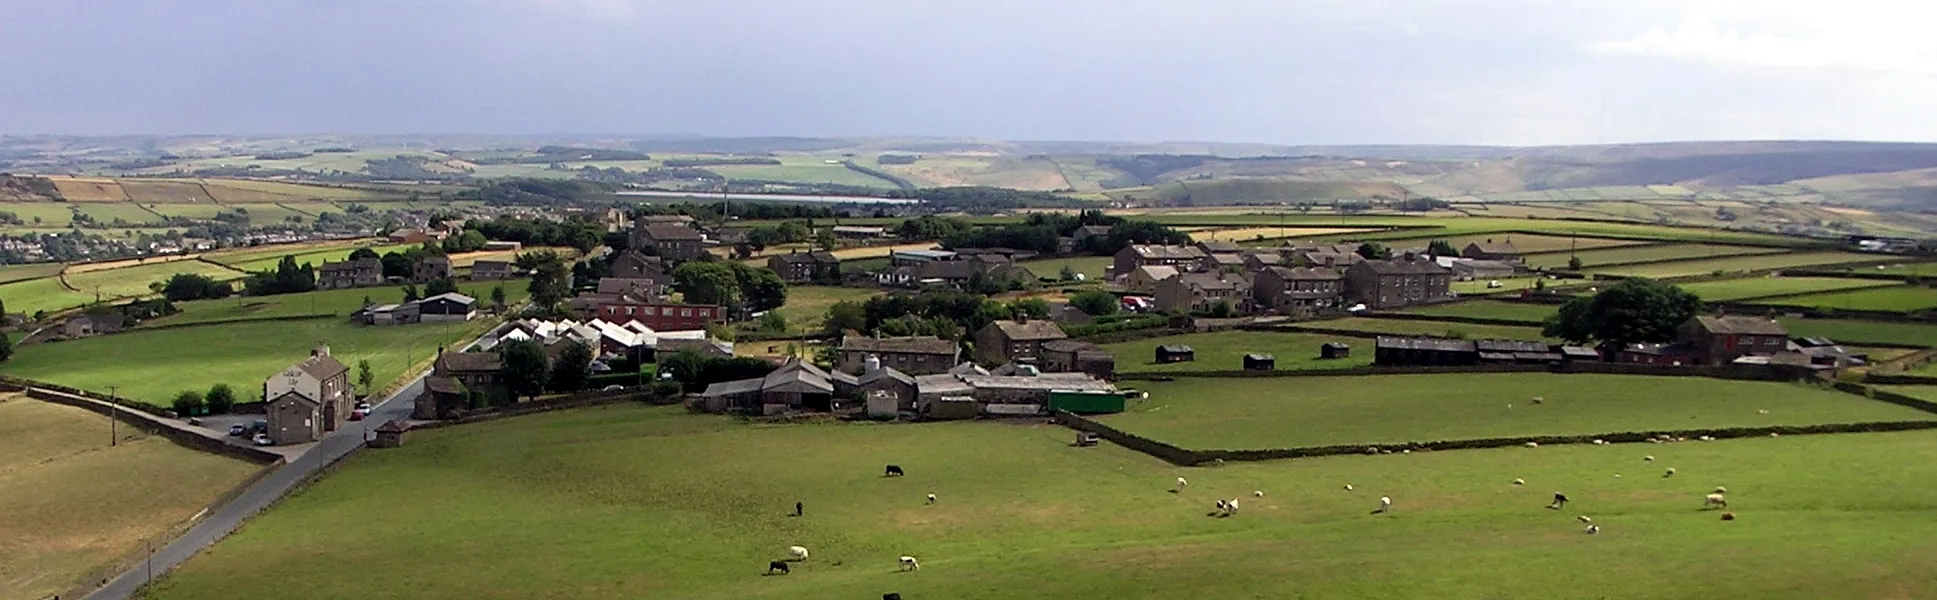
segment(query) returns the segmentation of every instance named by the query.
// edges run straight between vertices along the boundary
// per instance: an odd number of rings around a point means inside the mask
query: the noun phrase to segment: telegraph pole
[[[111,409],[110,417],[111,439],[111,446],[118,446],[118,435],[116,422],[118,419],[118,396],[117,394],[118,386],[109,385]]]

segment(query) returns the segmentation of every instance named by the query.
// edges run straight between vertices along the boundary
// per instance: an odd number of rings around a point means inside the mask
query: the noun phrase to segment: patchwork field
[[[1573,435],[1675,429],[1937,419],[1937,415],[1833,391],[1787,383],[1730,381],[1704,378],[1532,373],[1506,374],[1390,375],[1367,377],[1249,378],[1199,378],[1142,385],[1151,396],[1128,412],[1098,419],[1115,427],[1190,449],[1248,449],[1468,439],[1529,435]],[[1531,405],[1533,397],[1544,397],[1545,404]]]
[[[877,293],[867,289],[826,286],[803,285],[788,287],[786,303],[777,310],[787,319],[790,331],[801,333],[819,330],[825,321],[827,310],[836,303],[844,300],[861,302]]]
[[[91,296],[97,293],[103,298],[118,298],[152,294],[149,283],[164,282],[175,274],[188,273],[204,275],[220,281],[243,278],[244,274],[221,266],[193,260],[178,260],[162,263],[154,263],[138,266],[69,274],[65,277],[69,285]]]
[[[199,182],[187,181],[140,180],[129,179],[121,181],[121,186],[133,202],[148,204],[212,203],[215,202]]]
[[[10,283],[14,282],[53,276],[61,272],[64,265],[60,263],[32,263],[0,266],[0,284]]]
[[[1570,263],[1570,258],[1578,256],[1584,268],[1608,264],[1656,261],[1704,259],[1731,256],[1778,253],[1780,249],[1740,246],[1689,244],[1664,244],[1595,250],[1573,253],[1559,252],[1526,257],[1528,266],[1555,269],[1566,268]]]
[[[294,252],[283,249],[279,249],[211,257],[211,260],[242,270],[250,272],[273,269],[278,265],[283,257],[292,255],[297,264],[311,264],[319,267],[326,262],[338,262],[347,260],[349,255],[357,248],[367,246],[337,246],[323,249]],[[394,251],[400,252],[418,246],[414,244],[368,246],[379,255]]]
[[[1240,242],[1253,241],[1259,239],[1277,240],[1284,239],[1330,238],[1365,232],[1374,230],[1342,228],[1283,227],[1246,227],[1242,228],[1212,228],[1189,232],[1191,240],[1197,242],[1218,240]]]
[[[44,599],[113,572],[112,565],[140,551],[145,541],[161,537],[259,468],[249,463],[176,445],[164,438],[148,436],[128,427],[119,428],[121,443],[110,447],[108,419],[92,412],[12,395],[0,396],[0,599]]]
[[[1697,295],[1707,302],[1732,301],[1780,295],[1870,287],[1889,285],[1888,281],[1816,277],[1756,277],[1748,278],[1676,284],[1681,288]]]
[[[1370,365],[1373,355],[1369,341],[1364,339],[1312,334],[1246,331],[1228,331],[1168,336],[1103,345],[1117,358],[1117,372],[1176,372],[1235,371],[1242,369],[1244,354],[1261,353],[1274,355],[1276,370],[1334,369]],[[1155,349],[1161,345],[1180,345],[1192,347],[1196,361],[1159,364],[1154,361]],[[1354,355],[1344,359],[1323,360],[1319,358],[1320,345],[1328,342],[1344,343],[1353,346]]]
[[[1076,272],[1082,274],[1090,281],[1099,281],[1105,277],[1107,269],[1113,265],[1113,257],[1099,256],[1083,256],[1077,257],[1024,261],[1017,264],[1028,269],[1040,278],[1058,278],[1064,266],[1068,266]]]
[[[339,200],[352,201],[375,198],[395,197],[400,194],[387,194],[375,190],[250,180],[226,179],[209,179],[201,181],[206,192],[217,201],[227,204],[269,203],[312,200]]]
[[[404,373],[406,364],[423,363],[440,347],[469,340],[482,331],[484,322],[377,327],[351,325],[346,318],[296,321],[262,321],[160,330],[139,330],[114,335],[17,347],[12,360],[0,365],[0,372],[89,390],[106,391],[108,386],[118,386],[121,397],[161,407],[175,394],[186,389],[205,390],[215,383],[228,383],[251,401],[259,393],[263,379],[307,355],[318,342],[328,344],[338,359],[352,366],[359,360],[369,359],[379,382],[390,382]]]
[[[1895,286],[1890,287],[1843,291],[1770,300],[1759,302],[1769,305],[1893,312],[1905,312],[1925,310],[1937,306],[1937,290],[1920,286]]]
[[[1298,325],[1322,329],[1367,332],[1375,334],[1446,337],[1469,339],[1501,339],[1538,340],[1542,339],[1539,325],[1522,327],[1472,324],[1451,322],[1405,320],[1358,317],[1349,317],[1337,319],[1303,322]]]
[[[160,224],[164,222],[163,217],[132,203],[88,203],[74,205],[76,209],[97,223],[104,225],[111,225],[122,223],[131,225]]]
[[[62,228],[67,227],[71,222],[73,212],[70,204],[47,202],[0,202],[0,211],[11,212],[21,219],[25,227]],[[16,230],[23,227],[9,227]]]
[[[128,200],[128,196],[122,187],[115,180],[107,179],[56,177],[49,177],[61,199],[70,202],[120,202]]]
[[[1820,319],[1778,318],[1793,337],[1826,337],[1840,342],[1860,345],[1869,344],[1905,344],[1926,347],[1937,347],[1937,325],[1852,320],[1848,319]]]
[[[271,590],[278,599],[409,598],[428,600],[592,597],[853,599],[895,592],[907,598],[1016,599],[1171,599],[1180,597],[1541,599],[1582,597],[1779,599],[1913,596],[1937,583],[1937,565],[1926,559],[1937,537],[1937,510],[1925,493],[1937,462],[1876,458],[1937,454],[1937,434],[1929,432],[1786,437],[1647,447],[1660,461],[1644,464],[1642,448],[1584,446],[1334,457],[1182,470],[1111,445],[1073,449],[1068,430],[1040,424],[811,425],[755,426],[667,407],[620,405],[415,433],[405,448],[360,454],[335,473],[284,502],[158,583],[148,598],[174,600],[234,597],[237,590]],[[1742,518],[1728,524],[1699,508],[1701,493],[1725,483]],[[350,577],[315,564],[379,564],[410,577],[407,588],[381,577]],[[790,544],[809,547],[813,556],[786,575],[761,576]],[[1243,496],[1243,513],[1231,518],[1208,518],[1212,499]],[[1576,499],[1564,513],[1540,509],[1557,488]],[[1582,535],[1574,514],[1593,514],[1603,531]],[[1382,494],[1394,498],[1392,514],[1367,516]],[[897,572],[899,555],[920,557],[920,571]],[[882,463],[905,466],[907,477],[882,478]],[[1178,474],[1192,481],[1183,495],[1165,492]],[[1666,464],[1682,471],[1675,479],[1648,475]],[[1548,408],[1570,410],[1562,393]],[[806,516],[786,516],[798,500]]]
[[[1445,239],[1457,249],[1463,250],[1470,243],[1485,243],[1490,240],[1496,242],[1510,242],[1522,253],[1556,252],[1575,249],[1610,248],[1638,245],[1646,242],[1604,238],[1584,238],[1503,233],[1424,238],[1393,239],[1382,242],[1398,251],[1415,246],[1423,248],[1434,239]]]
[[[1844,252],[1801,252],[1785,254],[1744,256],[1705,260],[1697,260],[1591,269],[1586,272],[1657,278],[1665,278],[1704,275],[1716,272],[1739,272],[1759,270],[1803,267],[1832,264],[1873,261],[1879,263],[1897,262],[1903,258]]]
[[[704,168],[733,180],[757,180],[809,184],[821,183],[892,189],[897,186],[887,180],[851,170],[840,164],[825,164],[821,158],[807,157],[780,157],[783,165],[744,165],[710,166]]]

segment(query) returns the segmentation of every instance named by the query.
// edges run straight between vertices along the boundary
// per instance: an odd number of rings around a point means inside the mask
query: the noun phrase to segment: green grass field
[[[0,204],[0,211],[12,212],[23,221],[23,226],[8,226],[9,231],[27,227],[45,227],[60,228],[69,226],[73,214],[69,204],[50,202],[9,202]],[[38,217],[42,220],[37,224],[34,219]]]
[[[1584,250],[1596,248],[1609,248],[1629,246],[1645,243],[1629,240],[1602,238],[1579,238],[1560,236],[1499,233],[1501,234],[1479,234],[1448,237],[1393,239],[1383,242],[1397,251],[1416,246],[1423,248],[1434,239],[1445,239],[1457,249],[1463,250],[1469,243],[1484,243],[1490,240],[1497,242],[1511,242],[1521,253],[1559,252],[1572,248]]]
[[[1357,227],[1406,226],[1439,228],[1432,231],[1403,231],[1369,235],[1357,234],[1350,237],[1362,239],[1416,239],[1422,247],[1428,239],[1468,236],[1489,236],[1504,237],[1510,233],[1518,240],[1521,236],[1542,235],[1562,238],[1577,237],[1596,237],[1698,243],[1749,243],[1788,247],[1825,246],[1822,241],[1760,233],[1708,229],[1673,227],[1648,224],[1479,217],[1424,217],[1381,215],[1360,216],[1279,214],[1259,212],[1243,214],[1151,214],[1140,218],[1173,225],[1225,226],[1248,225],[1318,227]]]
[[[826,183],[876,188],[894,189],[895,185],[890,181],[851,170],[840,164],[827,164],[819,157],[781,157],[782,165],[728,165],[703,167],[731,179],[749,179],[808,184]]]
[[[873,290],[830,286],[801,285],[788,287],[786,303],[778,311],[787,319],[790,330],[796,332],[817,331],[825,321],[827,311],[833,304],[845,300],[861,302],[876,294]]]
[[[1407,308],[1401,312],[1426,315],[1466,317],[1496,319],[1505,319],[1537,324],[1557,311],[1557,305],[1479,300],[1444,304],[1429,305]]]
[[[1324,329],[1370,332],[1378,334],[1447,337],[1457,337],[1467,339],[1502,339],[1541,340],[1540,326],[1515,327],[1511,326],[1482,325],[1452,322],[1385,319],[1358,317],[1347,318],[1305,322],[1298,325]]]
[[[53,276],[58,274],[65,266],[61,263],[31,263],[0,266],[0,284],[10,283]]]
[[[1903,275],[1914,275],[1922,277],[1937,275],[1937,262],[1920,262],[1907,264],[1889,265],[1882,269],[1861,269],[1862,272],[1872,272]]]
[[[1683,260],[1702,259],[1741,255],[1763,254],[1779,252],[1775,249],[1755,247],[1697,244],[1664,244],[1594,250],[1575,253],[1557,252],[1526,257],[1529,267],[1543,267],[1551,269],[1567,268],[1572,257],[1578,256],[1585,268],[1606,264],[1664,260]]]
[[[1785,383],[1729,381],[1703,378],[1531,373],[1507,374],[1393,375],[1366,377],[1256,378],[1210,378],[1151,383],[1140,388],[1151,395],[1128,412],[1098,419],[1123,430],[1192,449],[1247,449],[1469,439],[1529,435],[1570,435],[1695,428],[1937,419],[1936,415],[1843,393]],[[1532,405],[1533,397],[1544,397],[1544,405]]]
[[[116,385],[122,397],[162,407],[177,393],[185,389],[205,390],[215,383],[228,383],[248,400],[254,400],[265,378],[303,358],[317,343],[327,343],[339,360],[353,367],[358,360],[370,360],[380,386],[400,377],[407,364],[425,362],[441,345],[449,346],[473,339],[487,325],[482,321],[460,324],[424,324],[380,327],[352,325],[347,318],[294,321],[264,321],[147,331],[142,330],[70,341],[20,346],[0,372],[104,393]]]
[[[1878,459],[1937,454],[1937,433],[1849,434],[1648,446],[1582,446],[1335,457],[1179,469],[1111,445],[1073,449],[1069,430],[1041,424],[808,425],[762,426],[665,407],[618,405],[419,432],[401,449],[360,453],[339,470],[287,500],[159,582],[147,599],[184,600],[261,595],[290,600],[355,598],[472,599],[636,597],[701,600],[874,598],[891,591],[908,598],[1006,599],[1361,598],[1548,599],[1581,597],[1772,599],[1917,597],[1937,583],[1937,564],[1927,559],[1937,537],[1937,510],[1927,498],[1937,461]],[[1699,507],[1702,493],[1724,483],[1741,519],[1726,523]],[[791,545],[807,546],[813,555],[787,575],[761,575]],[[409,580],[352,576],[319,565],[378,565]],[[1243,497],[1243,511],[1232,519],[1207,517],[1213,498]],[[1555,489],[1576,500],[1564,513],[1541,509]],[[1602,534],[1583,536],[1575,514],[1593,514]],[[1382,494],[1395,500],[1392,514],[1368,516]],[[920,571],[897,572],[900,555],[920,557]],[[882,478],[885,462],[905,466],[907,477]],[[1192,482],[1183,495],[1166,492],[1179,474]],[[796,501],[804,502],[805,517],[787,517]],[[1667,465],[1681,470],[1675,479],[1655,475]]]
[[[94,301],[94,296],[90,293],[75,292],[63,287],[55,277],[36,278],[0,285],[0,301],[4,301],[6,309],[11,312],[21,312],[31,315],[39,311],[53,312],[81,306]]]
[[[369,247],[380,255],[393,251],[401,251],[418,246],[411,244],[387,245],[376,245],[359,244],[326,248],[295,251],[284,249],[212,257],[211,260],[245,271],[257,271],[274,269],[284,256],[293,256],[298,264],[308,263],[318,267],[327,262],[338,262],[346,260],[355,249],[362,247]]]
[[[1902,258],[1843,252],[1801,252],[1797,253],[1729,257],[1717,259],[1684,261],[1592,269],[1586,272],[1657,278],[1662,278],[1704,275],[1716,272],[1732,272],[1803,267],[1859,261],[1892,262]]]
[[[115,572],[111,564],[140,551],[145,541],[154,539],[190,517],[259,468],[251,463],[192,449],[125,427],[118,429],[122,442],[109,446],[109,423],[104,415],[9,394],[0,397],[0,533],[0,599],[43,599]]]
[[[1854,320],[1850,319],[1820,319],[1778,318],[1788,330],[1791,337],[1827,337],[1838,342],[1861,345],[1873,343],[1894,344],[1908,344],[1929,347],[1937,347],[1937,325]]]
[[[244,274],[219,266],[195,260],[177,260],[167,262],[69,274],[65,276],[70,285],[91,296],[98,292],[102,298],[115,298],[147,295],[153,293],[148,284],[154,282],[163,282],[176,274],[187,273],[204,275],[219,281],[241,279]]]
[[[119,220],[133,226],[148,225],[157,225],[163,223],[164,219],[156,214],[132,203],[83,203],[74,205],[98,224],[109,225]]]
[[[1781,306],[1895,312],[1905,312],[1925,310],[1937,306],[1937,290],[1920,286],[1895,286],[1891,287],[1841,291],[1770,300],[1759,303]]]
[[[1309,334],[1245,331],[1227,331],[1161,337],[1104,345],[1117,357],[1117,372],[1161,372],[1236,371],[1242,369],[1244,355],[1248,353],[1266,353],[1274,356],[1276,370],[1328,369],[1369,365],[1373,355],[1367,339]],[[1154,362],[1154,351],[1158,345],[1185,345],[1195,349],[1196,361],[1159,364]],[[1325,360],[1318,358],[1320,345],[1328,342],[1339,342],[1354,346],[1355,355],[1344,359]]]
[[[144,322],[143,326],[168,326],[226,320],[324,314],[346,317],[362,307],[365,297],[380,305],[403,302],[402,286],[385,285],[372,287],[253,297],[238,296],[224,299],[177,302],[178,314]],[[527,296],[528,279],[501,281],[459,282],[459,292],[478,299],[481,307],[489,306],[492,287],[503,284],[508,304],[516,304]]]
[[[1888,281],[1819,277],[1754,277],[1746,278],[1676,284],[1681,288],[1697,295],[1706,301],[1714,302],[1743,300],[1770,296],[1888,285]]]
[[[1113,265],[1113,257],[1099,256],[1084,256],[1078,257],[1025,261],[1016,264],[1028,269],[1039,277],[1058,278],[1063,267],[1068,266],[1078,273],[1085,275],[1088,281],[1098,281],[1103,278],[1107,269]]]

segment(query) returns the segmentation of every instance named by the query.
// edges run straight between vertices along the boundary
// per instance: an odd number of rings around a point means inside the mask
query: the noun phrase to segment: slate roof
[[[325,262],[319,268],[319,273],[325,274],[338,273],[351,273],[361,270],[368,270],[372,269],[381,270],[381,260],[373,258],[360,259],[337,262]]]
[[[1107,237],[1110,233],[1112,228],[1110,226],[1098,225],[1090,225],[1080,227],[1072,233],[1072,237],[1079,240],[1099,236]]]
[[[917,384],[913,377],[891,367],[883,367],[873,372],[864,374],[857,379],[857,385],[864,386],[882,379],[889,379],[912,386]]]
[[[1429,260],[1413,260],[1409,261],[1402,258],[1387,260],[1368,260],[1355,265],[1354,268],[1364,267],[1379,275],[1423,275],[1446,274],[1450,271]]]
[[[1289,281],[1294,280],[1343,280],[1343,275],[1333,269],[1327,268],[1301,267],[1268,267],[1264,269],[1273,273],[1282,279]]]
[[[837,263],[840,261],[836,257],[829,252],[821,251],[820,252],[800,253],[793,253],[778,255],[775,258],[787,263]]]
[[[446,300],[462,304],[475,304],[477,299],[455,292],[448,292],[443,294],[422,298],[419,302],[427,302],[435,300]]]
[[[1202,259],[1206,254],[1200,249],[1193,246],[1144,245],[1139,244],[1128,246],[1137,257],[1148,259],[1188,259],[1193,260]]]
[[[644,228],[645,236],[654,241],[700,241],[703,237],[701,232],[693,228],[681,225],[661,224],[649,224]]]
[[[299,369],[319,380],[327,380],[339,375],[347,373],[349,368],[328,354],[322,354],[304,359],[296,365]]]
[[[1198,242],[1197,246],[1201,249],[1214,254],[1221,253],[1235,253],[1240,251],[1242,247],[1233,241],[1221,240],[1208,240],[1206,241]]]
[[[1179,272],[1177,268],[1172,266],[1152,265],[1138,267],[1139,271],[1143,272],[1146,278],[1153,281],[1161,281],[1177,275]]]
[[[502,361],[500,355],[495,352],[458,352],[442,354],[439,360],[448,372],[487,372],[496,371],[502,368]]]
[[[1476,345],[1473,341],[1437,338],[1417,337],[1380,336],[1375,339],[1375,346],[1379,348],[1391,348],[1417,350],[1428,350],[1458,352],[1471,352],[1476,350]]]
[[[426,386],[429,391],[433,393],[444,394],[456,394],[461,393],[463,389],[453,377],[445,376],[426,377]]]
[[[1699,327],[1711,333],[1720,334],[1768,335],[1787,336],[1787,330],[1779,323],[1771,318],[1731,315],[1729,316],[1699,316],[1695,317]]]
[[[882,338],[876,338],[857,336],[848,336],[843,339],[841,349],[845,351],[861,351],[865,352],[955,355],[958,349],[957,344],[953,341],[931,336],[917,336]]]
[[[995,327],[1010,341],[1026,341],[1064,339],[1068,337],[1055,322],[1047,320],[1032,320],[1027,322],[1007,321],[997,321],[990,324]]]
[[[1476,248],[1479,252],[1491,255],[1516,255],[1520,253],[1514,245],[1509,241],[1495,242],[1488,241],[1486,242],[1473,242],[1468,245],[1469,248]]]
[[[762,389],[763,378],[737,380],[710,384],[701,394],[703,396],[714,397],[728,395],[734,395],[756,393]]]

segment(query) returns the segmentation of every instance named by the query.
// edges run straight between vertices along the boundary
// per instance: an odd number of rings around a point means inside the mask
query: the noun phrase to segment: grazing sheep
[[[919,565],[918,560],[914,557],[910,556],[901,556],[899,560],[900,566],[902,570],[919,570]]]
[[[1588,535],[1598,534],[1600,528],[1596,525],[1590,525],[1584,530]]]
[[[1656,458],[1651,455],[1646,455],[1648,456],[1644,456],[1644,461],[1646,461],[1651,462],[1655,460],[1655,459]]]
[[[1703,442],[1714,441],[1715,439],[1714,437],[1707,435],[1698,436],[1698,440]]]
[[[1517,478],[1512,481],[1512,484],[1517,486],[1526,484],[1525,483],[1524,479]]]
[[[1188,483],[1184,477],[1177,477],[1173,491],[1180,492],[1187,487]]]
[[[1598,445],[1605,445],[1608,443],[1602,439],[1594,439],[1591,444]]]
[[[885,466],[884,476],[901,476],[905,475],[904,469],[898,465],[891,464]]]
[[[1759,409],[1757,412],[1764,415],[1770,414],[1770,411],[1766,409]]]
[[[1582,523],[1591,524],[1592,520],[1590,517],[1583,515],[1577,516],[1577,520]]]
[[[934,504],[936,501],[936,495],[932,493],[927,495],[927,504]]]
[[[1539,443],[1530,441],[1524,444],[1525,447],[1530,448],[1537,448]]]
[[[1391,508],[1392,502],[1390,498],[1382,496],[1380,499],[1380,507],[1373,514],[1380,514],[1388,512]]]
[[[1622,475],[1618,473],[1616,473],[1615,475],[1614,473],[1614,478],[1618,478],[1617,479],[1622,477]]]
[[[1254,497],[1263,497],[1265,493],[1260,490],[1256,491],[1254,491]]]
[[[1770,432],[1768,436],[1774,438],[1779,437],[1779,433],[1777,432]]]
[[[1719,494],[1725,494],[1728,492],[1724,486],[1717,486],[1712,493]]]
[[[790,573],[790,567],[785,561],[770,561],[770,565],[768,573],[770,575],[776,570],[784,574]]]
[[[1733,521],[1736,517],[1735,513],[1731,512],[1724,512],[1721,518],[1725,521]]]
[[[799,546],[792,546],[788,549],[791,560],[796,561],[806,561],[809,557],[809,551],[805,547]]]
[[[1668,468],[1664,473],[1663,478],[1671,477],[1676,474],[1676,469],[1672,468]]]
[[[1537,396],[1532,398],[1532,404],[1539,405],[1544,403],[1544,397]]]
[[[1346,491],[1353,491],[1354,487],[1350,484],[1345,484],[1342,488]]]
[[[1719,493],[1712,493],[1705,496],[1703,508],[1727,508],[1728,504],[1723,494]]]
[[[1557,510],[1563,507],[1569,500],[1565,494],[1557,491],[1553,495],[1553,502],[1546,508]]]
[[[1226,514],[1236,514],[1239,509],[1238,501],[1234,499],[1225,502]]]
[[[1227,513],[1228,511],[1227,502],[1222,499],[1217,499],[1214,504],[1218,513]]]

